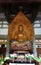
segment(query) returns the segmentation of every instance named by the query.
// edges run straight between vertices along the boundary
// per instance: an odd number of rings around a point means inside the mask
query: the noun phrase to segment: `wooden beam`
[[[41,2],[41,0],[0,0],[0,3],[12,3],[23,2],[31,3],[34,2]]]

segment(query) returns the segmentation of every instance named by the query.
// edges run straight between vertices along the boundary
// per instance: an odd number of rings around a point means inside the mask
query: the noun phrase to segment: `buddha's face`
[[[19,25],[18,29],[19,31],[23,31],[23,26],[21,25]]]

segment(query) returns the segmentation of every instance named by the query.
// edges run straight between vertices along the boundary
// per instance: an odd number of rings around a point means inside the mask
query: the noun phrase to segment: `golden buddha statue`
[[[15,34],[15,40],[22,41],[26,40],[26,35],[24,34],[26,34],[23,29],[23,25],[19,25],[18,28],[18,30]]]

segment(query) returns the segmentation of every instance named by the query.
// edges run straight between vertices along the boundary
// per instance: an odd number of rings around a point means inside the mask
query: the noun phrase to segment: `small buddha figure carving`
[[[15,34],[15,39],[19,41],[24,41],[26,38],[25,33],[23,29],[23,25],[19,25],[18,28],[18,30]]]

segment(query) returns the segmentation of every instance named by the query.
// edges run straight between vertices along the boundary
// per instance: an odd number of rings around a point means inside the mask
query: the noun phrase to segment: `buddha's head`
[[[23,25],[19,25],[18,27],[18,31],[23,31]]]

